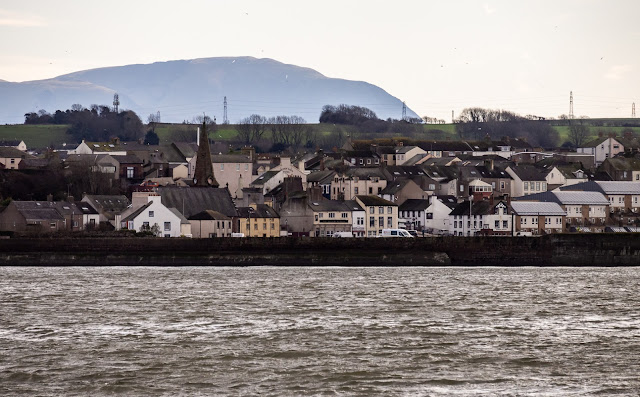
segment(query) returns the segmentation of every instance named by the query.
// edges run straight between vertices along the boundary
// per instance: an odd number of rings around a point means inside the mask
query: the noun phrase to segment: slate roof
[[[396,180],[388,183],[386,187],[379,193],[382,194],[388,194],[392,195],[397,193],[403,189],[411,182],[416,183],[409,179],[398,179]]]
[[[408,199],[399,206],[399,211],[423,211],[427,209],[430,205],[429,200],[423,199]]]
[[[622,171],[640,171],[640,159],[636,158],[613,157],[615,158],[609,158],[605,161],[609,163],[614,169]]]
[[[277,170],[279,171],[267,171],[254,180],[251,184],[253,186],[258,186],[263,185],[271,179],[278,175],[281,171]]]
[[[141,164],[144,162],[137,156],[132,154],[128,154],[126,155],[111,155],[112,159],[113,158],[121,164]]]
[[[353,167],[346,170],[342,175],[349,177],[357,177],[361,179],[367,178],[378,177],[381,179],[387,179],[387,178],[379,167]]]
[[[326,170],[324,171],[318,171],[312,172],[308,175],[307,176],[307,181],[308,183],[312,182],[315,183],[324,184],[331,183],[332,180],[335,174],[335,171],[331,170]]]
[[[237,216],[243,218],[278,218],[280,217],[277,211],[273,208],[265,204],[257,204],[255,209],[251,207],[239,207]]]
[[[250,157],[243,155],[221,154],[216,155],[211,155],[212,163],[252,163]]]
[[[558,203],[554,202],[535,202],[515,201],[511,203],[511,206],[517,215],[540,215],[559,216],[563,216],[567,214]]]
[[[153,204],[152,200],[137,209],[125,218],[120,221],[125,222],[127,222],[133,220],[143,212],[151,205]]]
[[[122,195],[86,195],[85,198],[87,198],[92,205],[99,211],[119,213],[129,207],[130,203],[126,196]]]
[[[487,215],[492,213],[492,207],[493,207],[489,201],[477,201],[472,203],[471,208],[471,215]],[[470,204],[468,200],[465,200],[457,205],[452,211],[449,215],[470,215]]]
[[[34,158],[34,156],[19,150],[17,148],[11,147],[0,147],[0,158]]]
[[[346,205],[344,201],[330,200],[325,199],[318,202],[309,203],[309,207],[314,211],[319,212],[329,211],[344,212],[350,212],[353,210],[348,206]]]
[[[13,201],[13,203],[17,209],[27,221],[38,221],[61,220],[65,219],[63,216],[58,210],[53,202],[45,201]]]
[[[230,220],[231,218],[219,212],[211,210],[205,210],[190,217],[189,220]]]
[[[511,167],[512,171],[523,181],[545,181],[546,179],[545,177],[548,172],[544,172],[530,164],[519,164],[521,165]]]
[[[425,175],[423,168],[419,166],[408,166],[402,165],[404,166],[388,166],[384,168],[389,175],[393,178],[403,177],[407,177],[419,175]]]
[[[437,200],[441,202],[447,206],[452,209],[456,207],[458,203],[456,198],[455,196],[447,195],[439,195],[435,197],[437,198]]]
[[[162,203],[169,208],[173,207],[177,209],[187,218],[206,210],[212,210],[217,211],[229,217],[237,216],[237,211],[229,193],[226,188],[192,187],[193,188],[173,186],[158,187],[157,190],[161,197]]]
[[[361,195],[357,196],[356,196],[364,205],[369,206],[396,206],[398,205],[392,202],[381,198],[377,196],[368,195],[364,195],[360,196]]]
[[[357,201],[353,200],[345,200],[344,203],[350,210],[351,211],[364,211],[364,210]]]

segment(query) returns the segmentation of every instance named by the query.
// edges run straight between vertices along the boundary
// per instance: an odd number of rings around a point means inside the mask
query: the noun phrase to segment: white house
[[[594,155],[595,159],[595,165],[598,166],[608,158],[612,158],[619,153],[624,152],[625,149],[622,143],[612,137],[601,137],[586,144],[582,147],[577,148],[577,153]]]
[[[154,194],[150,194],[147,198],[148,202],[140,207],[133,207],[122,214],[121,227],[126,229],[138,231],[145,230],[152,230],[156,225],[160,236],[167,237],[179,237],[182,235],[190,234],[190,225],[187,229],[188,220],[176,213],[175,209],[168,208],[162,204],[160,195]],[[189,231],[189,233],[184,232]]]

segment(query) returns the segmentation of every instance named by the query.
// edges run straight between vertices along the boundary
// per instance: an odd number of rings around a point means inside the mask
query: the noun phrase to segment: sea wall
[[[0,265],[77,265],[81,266],[118,265],[270,265],[359,266],[429,266],[458,265],[463,266],[486,265],[512,266],[624,266],[640,264],[640,236],[632,234],[563,234],[538,237],[444,237],[408,239],[392,238],[359,239],[355,238],[226,238],[222,239],[150,238],[13,238],[0,240]]]

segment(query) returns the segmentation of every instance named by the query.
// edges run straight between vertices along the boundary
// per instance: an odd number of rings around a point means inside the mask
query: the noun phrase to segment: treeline
[[[67,111],[57,110],[53,115],[42,109],[37,113],[25,113],[25,124],[66,124],[70,125],[67,132],[78,141],[83,139],[89,141],[106,141],[113,137],[117,137],[124,141],[132,141],[143,137],[144,127],[142,122],[135,112],[128,110],[116,112],[106,105],[93,105],[88,109],[79,104],[75,104]]]
[[[559,133],[552,127],[548,121],[536,119],[529,117],[524,117],[509,111],[488,109],[473,107],[475,108],[467,108],[462,111],[458,119],[454,121],[456,125],[456,131],[462,139],[477,140],[484,139],[488,137],[492,139],[500,139],[504,137],[517,138],[523,138],[533,145],[548,148],[553,148],[558,146],[559,140]]]
[[[394,133],[409,134],[423,130],[421,125],[422,121],[420,118],[409,118],[402,120],[392,119],[382,120],[377,117],[376,113],[369,109],[364,107],[342,104],[337,106],[325,105],[322,109],[319,119],[319,123],[326,123],[353,126],[361,133]]]

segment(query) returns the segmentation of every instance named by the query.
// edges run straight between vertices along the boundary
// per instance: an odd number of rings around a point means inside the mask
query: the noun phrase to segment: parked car
[[[354,237],[353,233],[351,232],[335,232],[333,235],[333,237],[340,238],[349,238]]]
[[[381,234],[380,237],[400,237],[413,238],[413,236],[406,231],[408,230],[402,229],[383,229]]]
[[[418,237],[418,232],[415,230],[407,230],[407,231],[410,235],[414,237]]]

